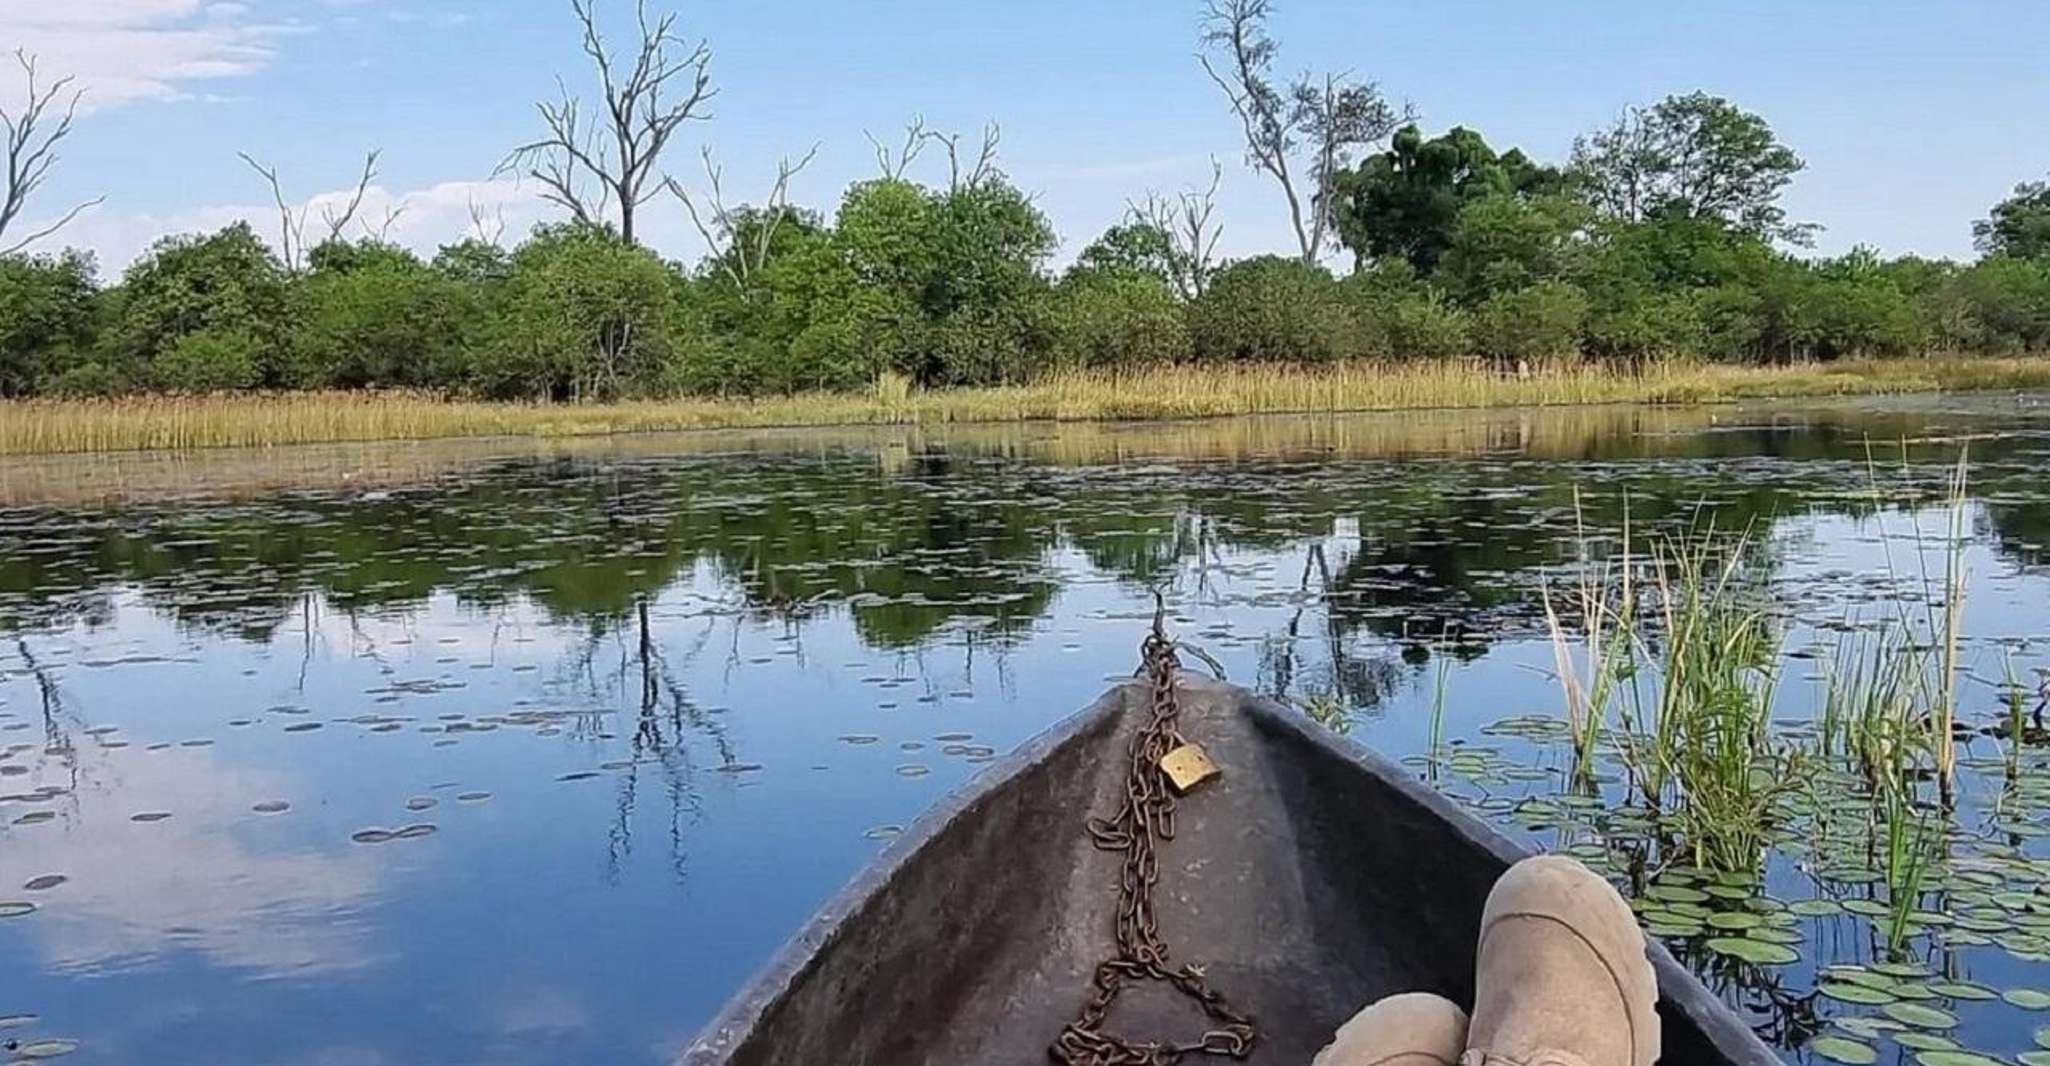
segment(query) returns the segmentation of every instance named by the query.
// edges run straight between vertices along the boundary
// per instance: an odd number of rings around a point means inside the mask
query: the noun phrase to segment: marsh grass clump
[[[1750,536],[1718,534],[1711,525],[1696,532],[1654,538],[1642,554],[1632,549],[1627,528],[1613,559],[1583,565],[1570,604],[1576,627],[1568,623],[1546,589],[1545,610],[1572,739],[1576,779],[1591,780],[1597,754],[1607,743],[1626,770],[1630,790],[1651,816],[1673,832],[1692,863],[1723,872],[1756,872],[1774,824],[1778,800],[1793,778],[1801,753],[1774,737],[1770,716],[1779,679],[1780,625],[1749,565]],[[1583,534],[1583,560],[1598,556]]]

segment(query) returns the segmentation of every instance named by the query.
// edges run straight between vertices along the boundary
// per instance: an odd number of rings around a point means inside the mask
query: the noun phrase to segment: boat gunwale
[[[1049,726],[941,797],[831,896],[709,1020],[675,1061],[702,1066],[727,1062],[739,1045],[754,1036],[763,1017],[834,943],[847,921],[887,888],[913,858],[996,791],[1105,718],[1121,711],[1138,680],[1118,683],[1082,709]],[[1268,697],[1234,685],[1185,675],[1179,686],[1231,690],[1241,711],[1365,772],[1440,822],[1446,830],[1507,865],[1535,854],[1381,754]],[[1656,974],[1661,999],[1689,1019],[1733,1066],[1777,1066],[1782,1060],[1728,1007],[1654,939],[1647,936],[1648,952]]]

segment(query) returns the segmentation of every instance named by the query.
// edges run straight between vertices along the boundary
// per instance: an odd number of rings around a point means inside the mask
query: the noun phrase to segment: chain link
[[[1186,742],[1179,728],[1179,709],[1174,684],[1179,664],[1174,643],[1165,635],[1164,612],[1156,615],[1153,631],[1142,645],[1142,663],[1150,682],[1151,721],[1132,738],[1125,795],[1117,812],[1109,818],[1091,817],[1086,826],[1097,848],[1123,853],[1116,931],[1116,955],[1097,966],[1090,994],[1075,1021],[1069,1024],[1049,1050],[1053,1059],[1068,1066],[1171,1066],[1190,1053],[1245,1059],[1257,1038],[1253,1022],[1210,986],[1202,969],[1190,963],[1171,969],[1170,952],[1158,929],[1153,891],[1159,881],[1158,844],[1175,836],[1176,799],[1159,765],[1162,757]],[[1133,1041],[1104,1032],[1104,1021],[1126,980],[1164,980],[1197,1003],[1216,1026],[1192,1042]]]

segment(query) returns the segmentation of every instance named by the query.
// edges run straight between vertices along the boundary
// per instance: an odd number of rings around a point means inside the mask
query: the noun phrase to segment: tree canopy
[[[1394,134],[1388,150],[1370,156],[1336,176],[1329,206],[1339,237],[1359,262],[1390,256],[1404,257],[1420,273],[1430,273],[1450,246],[1460,214],[1473,202],[1490,195],[1529,196],[1560,189],[1563,179],[1556,169],[1537,165],[1516,148],[1499,156],[1478,132],[1459,126],[1428,140],[1413,122]]]
[[[1780,193],[1806,165],[1794,151],[1778,141],[1769,124],[1757,114],[1744,111],[1726,99],[1703,92],[1669,96],[1650,107],[1630,107],[1612,126],[1575,140],[1571,166],[1591,202],[1606,215],[1632,223],[1674,215],[1719,219],[1744,232],[1797,244],[1807,243],[1814,226],[1789,221],[1779,203]]]
[[[2019,183],[2011,196],[1994,205],[1988,218],[1973,223],[1973,231],[1976,245],[1984,254],[2036,259],[2050,259],[2050,180]]]

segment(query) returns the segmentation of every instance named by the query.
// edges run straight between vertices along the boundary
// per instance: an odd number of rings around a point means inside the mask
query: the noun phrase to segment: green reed
[[[1757,870],[1799,752],[1775,743],[1769,719],[1779,676],[1780,631],[1760,588],[1748,578],[1749,536],[1723,537],[1712,528],[1652,540],[1648,553],[1634,553],[1626,527],[1616,565],[1583,565],[1572,596],[1578,629],[1569,628],[1546,589],[1545,609],[1574,751],[1576,779],[1588,779],[1600,742],[1610,739],[1646,807],[1677,830],[1695,862],[1718,870]],[[1595,555],[1583,533],[1583,559]]]
[[[1898,955],[1912,930],[1913,917],[1918,909],[1923,885],[1941,840],[1941,833],[1931,829],[1928,815],[1916,806],[1911,784],[1901,783],[1883,789],[1882,813],[1886,830],[1885,881],[1889,893],[1886,930],[1888,952]]]

